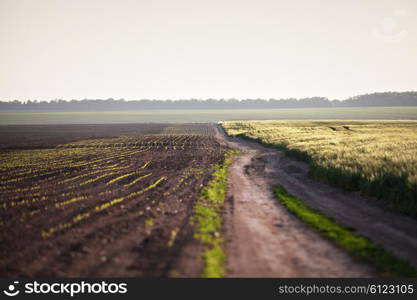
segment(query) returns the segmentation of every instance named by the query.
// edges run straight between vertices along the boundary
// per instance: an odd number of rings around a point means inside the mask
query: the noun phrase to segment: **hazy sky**
[[[417,0],[411,0],[166,0],[0,0],[0,100],[50,99],[117,98],[134,99],[147,98],[166,99],[189,98],[275,98],[321,96],[343,99],[350,96],[369,92],[417,90]]]

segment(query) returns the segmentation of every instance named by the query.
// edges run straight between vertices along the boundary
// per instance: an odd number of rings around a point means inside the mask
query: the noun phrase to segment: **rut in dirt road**
[[[226,204],[225,225],[226,249],[228,260],[226,268],[228,276],[233,277],[371,277],[376,276],[376,272],[370,267],[354,260],[343,250],[321,237],[310,228],[287,211],[284,207],[277,205],[277,201],[272,193],[274,173],[272,157],[270,151],[242,144],[235,139],[227,138],[221,133],[219,138],[224,140],[228,146],[241,150],[241,154],[236,157],[229,170],[229,200]],[[258,164],[261,160],[263,164]]]

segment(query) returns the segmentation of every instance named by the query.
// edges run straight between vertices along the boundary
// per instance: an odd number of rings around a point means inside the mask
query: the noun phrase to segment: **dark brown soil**
[[[139,135],[171,133],[213,135],[213,128],[205,124],[194,124],[186,123],[182,124],[156,123],[145,123],[143,124],[91,124],[79,125],[75,124],[67,125],[60,124],[54,125],[4,125],[0,126],[0,149],[33,149],[50,148],[62,144],[80,140],[106,138],[110,138],[122,136],[139,136]]]

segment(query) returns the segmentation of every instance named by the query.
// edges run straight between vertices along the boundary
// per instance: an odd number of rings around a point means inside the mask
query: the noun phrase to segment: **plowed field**
[[[226,149],[217,142],[211,125],[172,125],[124,125],[113,133],[98,126],[98,135],[88,127],[84,133],[81,124],[77,128],[63,127],[63,132],[50,131],[35,137],[19,127],[11,128],[9,136],[2,131],[2,147],[0,160],[0,276],[49,277],[64,276],[167,276],[172,272],[182,272],[173,268],[182,249],[193,241],[193,229],[190,223],[194,203],[198,198],[201,188],[210,180],[214,165],[223,162]],[[118,136],[122,132],[127,135]]]

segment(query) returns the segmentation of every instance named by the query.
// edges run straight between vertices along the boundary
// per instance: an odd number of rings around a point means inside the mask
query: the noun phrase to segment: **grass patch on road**
[[[288,210],[296,215],[300,219],[312,227],[325,237],[331,240],[343,248],[354,257],[371,264],[385,276],[408,277],[417,277],[417,270],[408,263],[392,255],[374,244],[366,238],[356,234],[339,224],[338,224],[328,217],[321,213],[308,207],[302,200],[292,196],[281,186],[275,186],[273,189],[275,195],[279,200]]]
[[[226,258],[223,248],[223,239],[221,229],[223,224],[222,215],[222,211],[226,194],[227,186],[228,167],[232,162],[232,155],[237,154],[237,151],[229,151],[226,155],[223,165],[215,165],[212,179],[207,186],[202,189],[200,196],[194,207],[195,214],[192,218],[192,222],[196,227],[194,237],[199,241],[205,245],[205,249],[202,255],[204,262],[204,268],[201,276],[211,278],[224,277],[225,273],[224,266]]]

